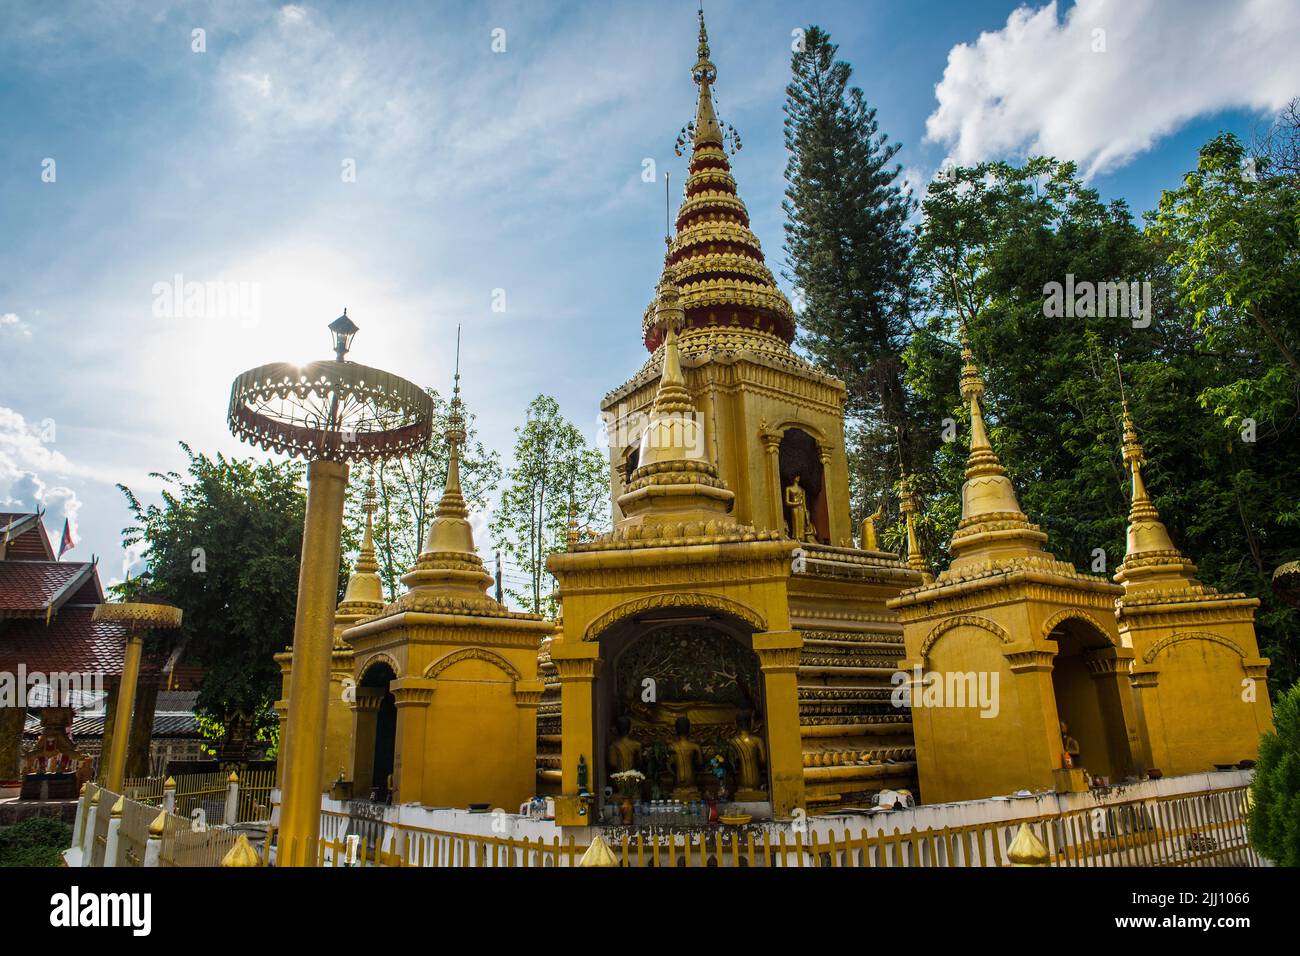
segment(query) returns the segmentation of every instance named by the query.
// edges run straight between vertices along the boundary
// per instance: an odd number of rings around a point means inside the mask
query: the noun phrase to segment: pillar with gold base
[[[181,610],[165,604],[147,602],[124,602],[96,605],[91,618],[97,622],[114,622],[126,626],[127,636],[123,668],[114,709],[112,732],[108,752],[102,756],[101,783],[112,792],[121,793],[129,743],[133,709],[140,670],[143,648],[143,635],[146,630],[179,628],[181,621]]]
[[[340,551],[340,534],[347,477],[347,464],[326,460],[312,461],[308,471],[308,492],[294,632],[293,654],[288,702],[290,724],[284,764],[284,782],[281,799],[280,847],[287,852],[282,863],[301,866],[314,862],[318,837],[333,624],[337,592]]]
[[[283,762],[279,854],[280,865],[316,865],[336,599],[338,594],[341,525],[349,461],[391,459],[425,447],[430,437],[433,401],[423,389],[397,376],[345,360],[358,328],[345,312],[329,326],[336,358],[304,364],[276,363],[243,372],[232,384],[227,423],[235,435],[255,445],[308,460],[308,490],[288,695],[288,723]]]
[[[798,672],[803,641],[798,630],[758,632],[752,639],[754,650],[758,656],[763,677],[768,726],[768,761],[772,810],[774,818],[788,819],[805,806],[802,736],[799,723],[798,692]]]

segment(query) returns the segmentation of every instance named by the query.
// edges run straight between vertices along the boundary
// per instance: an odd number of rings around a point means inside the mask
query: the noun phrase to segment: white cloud
[[[942,81],[936,85],[937,109],[928,117],[926,139],[946,145],[950,159],[965,166],[989,158],[1044,154],[1077,161],[1087,177],[1123,165],[1190,120],[1234,107],[1273,112],[1300,93],[1300,5],[1291,0],[1157,2],[1153,0],[1080,0],[1060,19],[1056,0],[1039,9],[1017,8],[1000,31],[982,33],[976,42],[952,47]]]
[[[29,340],[32,336],[31,326],[24,321],[14,312],[0,314],[0,334],[10,335]]]

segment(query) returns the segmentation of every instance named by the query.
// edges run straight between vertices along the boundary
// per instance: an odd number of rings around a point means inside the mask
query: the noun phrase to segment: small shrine
[[[1116,783],[1145,772],[1137,720],[1128,674],[1134,652],[1117,630],[1113,607],[1122,590],[1104,578],[1083,574],[1043,549],[1047,536],[1023,514],[1014,488],[989,441],[981,407],[984,385],[964,337],[961,393],[970,410],[970,446],[960,521],[950,543],[951,565],[929,584],[907,591],[888,603],[901,613],[907,654],[900,664],[910,703],[922,797],[928,803],[981,798],[1024,790],[1083,790],[1095,778]]]
[[[392,603],[376,608],[376,598],[382,599],[372,551],[364,552],[340,609],[338,641],[351,649],[353,685],[350,782],[353,795],[438,806],[517,808],[536,795],[536,713],[544,687],[538,675],[538,647],[554,626],[536,615],[511,611],[486,593],[493,582],[477,552],[460,483],[459,458],[465,435],[458,372],[446,437],[449,459],[446,485],[415,567],[401,578],[406,590]]]
[[[1274,729],[1266,680],[1268,660],[1260,656],[1252,619],[1260,601],[1240,593],[1222,594],[1195,579],[1196,566],[1175,547],[1147,491],[1142,471],[1146,457],[1125,399],[1123,457],[1131,475],[1132,489],[1125,558],[1114,577],[1125,589],[1115,604],[1120,633],[1135,651],[1132,677],[1147,763],[1165,775],[1195,773],[1255,760],[1261,735]]]

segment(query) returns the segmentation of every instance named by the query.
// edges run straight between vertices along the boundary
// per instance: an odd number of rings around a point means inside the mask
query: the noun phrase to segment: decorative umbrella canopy
[[[284,362],[269,364],[244,372],[233,382],[227,422],[235,436],[263,449],[306,459],[342,462],[386,459],[407,455],[424,447],[430,439],[433,416],[433,400],[424,390],[399,376],[342,359],[357,329],[346,313],[330,325],[338,358],[299,366]]]
[[[138,630],[167,630],[179,628],[182,620],[182,610],[174,606],[158,603],[132,602],[108,603],[96,605],[92,614],[92,620],[114,622],[125,624],[132,633]]]

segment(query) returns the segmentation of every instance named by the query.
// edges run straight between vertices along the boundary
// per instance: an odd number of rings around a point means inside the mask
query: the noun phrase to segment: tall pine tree
[[[802,49],[792,55],[793,79],[787,88],[785,138],[788,150],[786,220],[787,277],[795,284],[803,300],[800,342],[822,366],[846,382],[850,468],[856,510],[872,511],[897,479],[900,455],[911,468],[916,437],[909,432],[908,400],[901,357],[908,338],[909,263],[912,239],[907,223],[915,205],[899,181],[901,166],[890,163],[900,147],[879,130],[876,114],[859,88],[850,87],[851,66],[835,59],[837,47],[820,27],[808,27]]]

